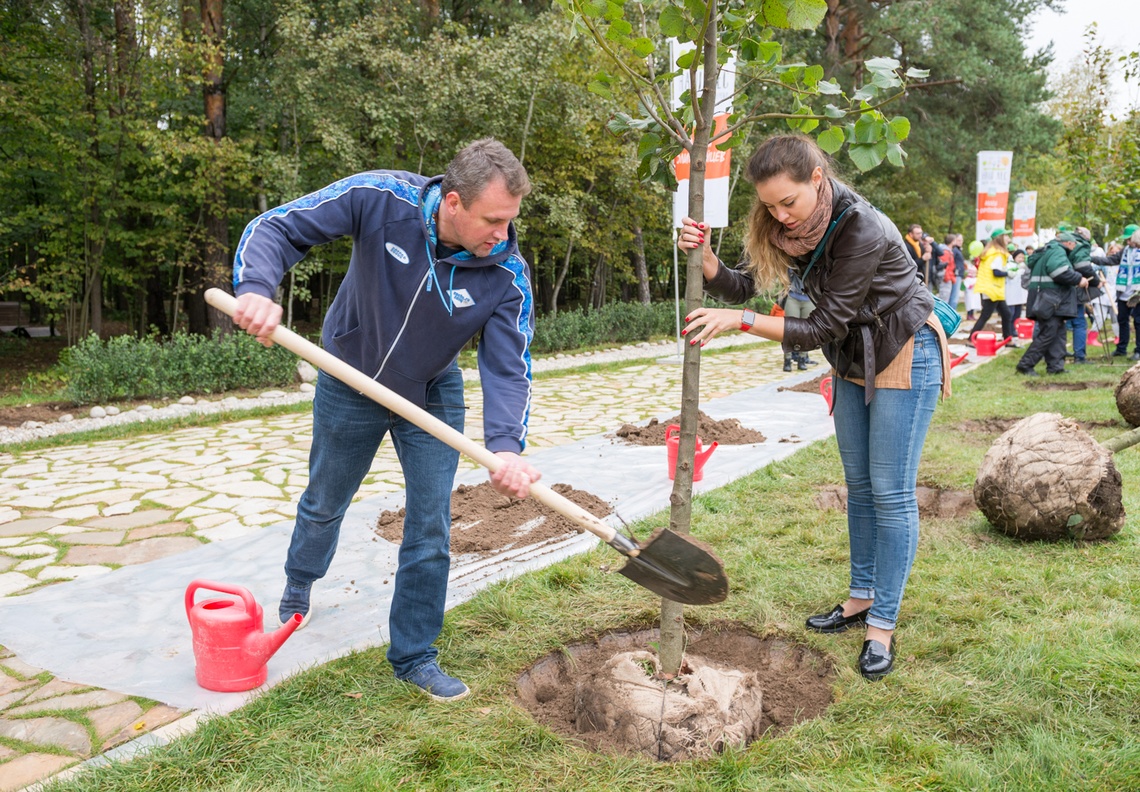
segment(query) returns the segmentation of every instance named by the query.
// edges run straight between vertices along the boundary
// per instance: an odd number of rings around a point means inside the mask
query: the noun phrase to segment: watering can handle
[[[254,620],[257,607],[256,602],[251,592],[240,586],[201,579],[195,579],[188,585],[185,595],[185,607],[188,619],[194,604],[194,595],[198,589],[202,589],[234,595],[240,597],[250,618]]]
[[[667,427],[665,437],[666,441],[669,441],[674,434],[680,434],[680,425],[672,424]]]

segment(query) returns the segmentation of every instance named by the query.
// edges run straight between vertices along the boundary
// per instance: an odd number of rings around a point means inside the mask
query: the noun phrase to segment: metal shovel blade
[[[630,557],[620,573],[636,583],[663,597],[682,604],[699,605],[721,602],[727,597],[728,583],[722,562],[711,551],[708,545],[690,537],[683,537],[663,527],[655,532],[646,543],[640,545],[637,557]]]

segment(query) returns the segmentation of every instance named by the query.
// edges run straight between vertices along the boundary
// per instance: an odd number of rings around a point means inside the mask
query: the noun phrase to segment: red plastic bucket
[[[1015,330],[1019,339],[1032,339],[1034,327],[1034,320],[1024,318],[1020,318],[1014,321]]]

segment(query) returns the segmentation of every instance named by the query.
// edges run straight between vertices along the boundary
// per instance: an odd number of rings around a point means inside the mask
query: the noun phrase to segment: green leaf
[[[844,111],[833,104],[827,104],[824,108],[824,114],[828,117],[834,119],[843,118],[846,114]]]
[[[822,81],[824,74],[824,70],[822,66],[816,65],[812,65],[807,68],[804,73],[804,82],[807,87],[813,87]]]
[[[845,140],[845,135],[843,129],[839,127],[833,126],[818,135],[817,140],[819,147],[832,156],[841,149]]]
[[[816,91],[821,94],[828,95],[838,95],[842,93],[841,87],[833,80],[831,81],[820,81],[815,87]]]
[[[656,45],[654,41],[645,37],[640,37],[632,40],[630,45],[634,55],[641,58],[648,57],[656,51]]]
[[[758,58],[767,62],[775,62],[780,58],[782,51],[782,46],[777,42],[767,41],[758,43]]]
[[[881,72],[879,71],[893,72],[898,69],[900,65],[899,61],[893,58],[883,57],[876,57],[865,62],[866,68],[873,72]]]
[[[814,118],[807,118],[800,122],[799,127],[800,130],[805,133],[810,133],[819,127],[819,121]]]
[[[619,4],[610,0],[607,5],[607,9],[604,14],[604,18],[610,21],[614,21],[622,18],[624,14],[624,8]]]
[[[580,4],[580,9],[583,16],[594,18],[602,17],[608,9],[608,4],[607,0],[586,0]]]
[[[876,114],[868,113],[863,113],[855,123],[854,127],[855,139],[856,143],[861,144],[873,144],[880,140],[883,136],[885,125],[881,119]]]
[[[926,79],[929,75],[929,70],[913,68],[908,68],[905,73],[905,76],[911,79]]]
[[[887,144],[886,158],[894,167],[903,167],[904,161],[907,155],[906,153],[898,143],[891,142]]]
[[[790,27],[787,10],[784,0],[764,0],[762,7],[764,19],[768,26],[780,28],[786,28]]]
[[[728,138],[718,142],[715,146],[716,150],[724,151],[730,149],[735,146],[740,142],[740,135],[732,134]]]
[[[909,135],[911,124],[908,118],[901,116],[894,118],[889,122],[887,132],[887,138],[890,143],[898,143],[906,139]]]
[[[682,35],[686,23],[681,9],[675,6],[670,5],[665,7],[660,16],[658,22],[661,33],[665,36],[671,38],[678,38]]]
[[[643,158],[655,155],[659,149],[662,141],[659,134],[652,132],[645,132],[638,142],[638,147],[637,156]]]
[[[676,66],[682,70],[687,70],[691,68],[697,53],[697,49],[691,49],[681,54],[677,59]]]
[[[878,92],[878,88],[873,84],[869,83],[858,89],[852,97],[853,101],[861,101],[873,98]]]
[[[598,80],[591,80],[587,86],[588,91],[604,98],[609,99],[613,99],[613,94],[608,84]]]
[[[611,24],[606,32],[605,38],[612,41],[626,41],[632,32],[632,24],[622,18],[615,21]]]
[[[886,155],[887,151],[887,144],[884,140],[874,144],[857,143],[850,146],[848,150],[849,157],[861,172],[869,171],[880,164]]]
[[[703,19],[708,11],[706,3],[701,0],[685,0],[684,5],[690,16],[695,19]]]
[[[792,29],[813,30],[822,22],[827,12],[827,0],[789,0],[787,15],[789,25]]]
[[[607,129],[612,133],[619,136],[629,131],[633,128],[632,119],[628,114],[618,112],[613,115],[606,125]]]

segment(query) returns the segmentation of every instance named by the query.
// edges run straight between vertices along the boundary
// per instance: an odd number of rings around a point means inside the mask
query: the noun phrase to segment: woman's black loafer
[[[866,640],[858,659],[858,664],[861,675],[867,680],[872,681],[878,680],[892,671],[894,659],[893,637],[889,650],[882,642],[875,640]]]
[[[845,617],[843,613],[843,605],[839,604],[831,612],[817,615],[808,618],[805,623],[807,628],[822,633],[835,633],[844,631],[853,626],[865,626],[865,621],[870,609]]]

